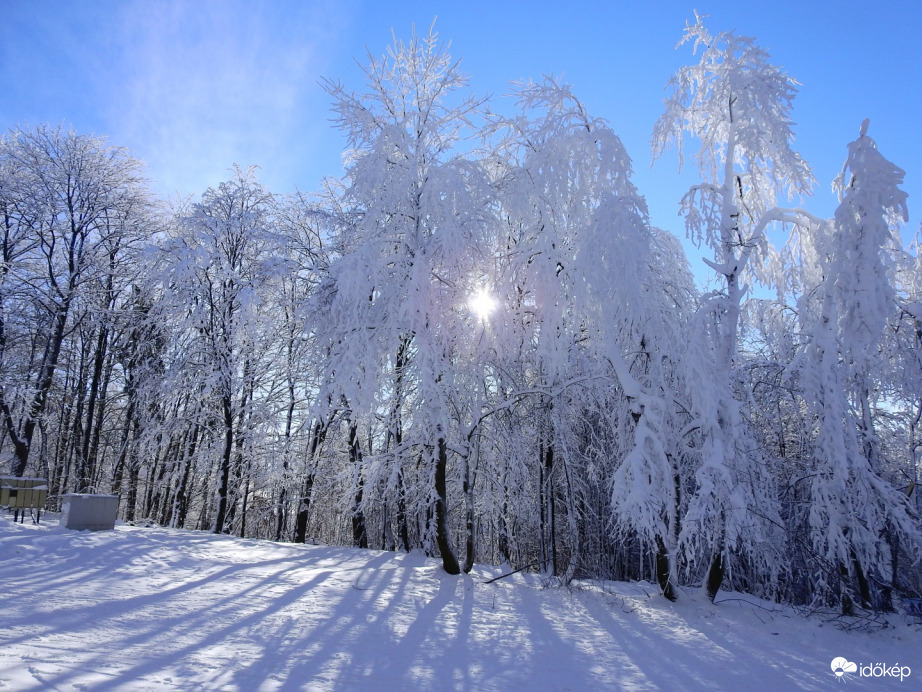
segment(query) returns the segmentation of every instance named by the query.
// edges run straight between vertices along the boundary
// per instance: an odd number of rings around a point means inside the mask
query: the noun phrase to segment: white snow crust
[[[245,540],[190,531],[118,525],[113,532],[74,532],[61,528],[52,514],[40,526],[15,524],[4,513],[0,525],[0,690],[742,690],[838,689],[830,661],[841,656],[852,662],[899,664],[913,669],[909,679],[850,677],[848,689],[911,689],[922,672],[919,619],[893,614],[885,626],[845,631],[827,616],[807,616],[788,607],[737,594],[720,594],[715,606],[698,592],[683,590],[677,603],[667,602],[652,585],[575,581],[570,589],[548,588],[538,576],[521,573],[486,585],[485,580],[505,573],[500,567],[476,566],[470,575],[448,577],[437,561],[421,555]]]

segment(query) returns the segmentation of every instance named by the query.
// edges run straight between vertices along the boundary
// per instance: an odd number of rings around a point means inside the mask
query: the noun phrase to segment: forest
[[[123,521],[291,542],[312,542],[437,555],[450,575],[470,571],[476,561],[539,572],[558,585],[579,579],[649,580],[670,600],[683,588],[733,589],[788,603],[885,610],[922,593],[919,471],[922,466],[922,267],[917,240],[904,248],[900,232],[908,217],[903,171],[878,151],[867,120],[842,147],[843,171],[834,182],[839,202],[832,218],[818,218],[803,206],[817,181],[792,144],[796,84],[751,37],[708,31],[700,20],[685,27],[689,64],[674,75],[652,137],[654,157],[675,148],[700,179],[677,203],[700,257],[688,258],[678,237],[652,226],[625,147],[604,119],[590,115],[570,87],[551,77],[514,84],[517,111],[503,116],[470,90],[467,77],[434,32],[400,41],[364,68],[364,91],[324,82],[345,142],[345,175],[310,193],[276,194],[259,184],[257,168],[234,167],[226,180],[195,199],[168,202],[152,194],[141,163],[104,139],[49,126],[11,128],[0,141],[0,473],[49,479],[51,511],[69,492],[118,494]],[[703,289],[692,270],[703,260],[711,279]]]

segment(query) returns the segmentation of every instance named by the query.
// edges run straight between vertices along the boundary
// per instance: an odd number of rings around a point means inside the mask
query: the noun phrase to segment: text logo
[[[831,668],[837,678],[842,678],[848,674],[852,674],[857,672],[858,668],[857,664],[853,663],[842,657],[835,657],[831,663]]]
[[[911,667],[897,664],[892,665],[881,662],[868,664],[851,662],[843,657],[836,657],[831,662],[830,666],[834,674],[839,680],[846,681],[856,674],[861,678],[897,678],[902,682],[911,675]]]

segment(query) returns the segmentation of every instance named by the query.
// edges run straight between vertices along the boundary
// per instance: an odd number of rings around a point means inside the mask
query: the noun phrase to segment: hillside
[[[501,573],[497,567],[477,566],[471,575],[450,578],[435,561],[420,555],[265,542],[168,529],[118,526],[114,532],[67,532],[51,514],[43,526],[17,525],[6,514],[0,515],[0,690],[572,690],[831,689],[839,682],[829,664],[837,656],[857,663],[908,666],[912,673],[908,680],[845,674],[851,689],[909,689],[922,671],[922,622],[893,615],[884,628],[863,626],[846,632],[828,616],[809,616],[740,594],[720,594],[716,606],[697,593],[684,590],[678,603],[668,603],[647,584],[579,583],[568,589],[546,588],[537,576],[520,574],[488,584],[484,581]]]

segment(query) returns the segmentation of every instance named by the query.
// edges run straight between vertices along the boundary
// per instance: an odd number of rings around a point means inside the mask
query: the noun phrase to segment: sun
[[[497,305],[496,301],[490,293],[484,288],[480,288],[476,293],[472,295],[468,302],[469,309],[482,321],[486,321],[495,309]]]

